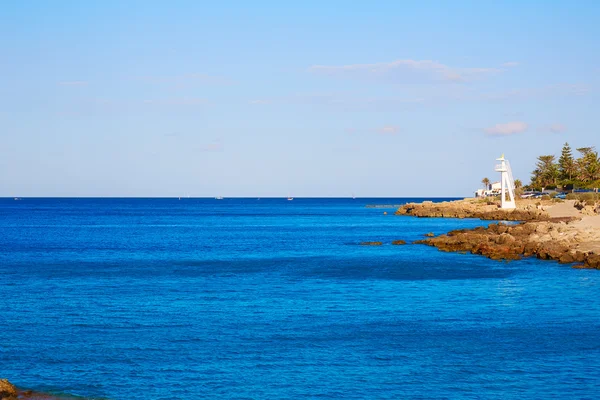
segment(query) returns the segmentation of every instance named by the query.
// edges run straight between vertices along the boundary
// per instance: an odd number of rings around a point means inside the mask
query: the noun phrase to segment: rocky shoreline
[[[409,203],[402,206],[394,213],[397,215],[402,215],[420,217],[459,218],[475,218],[483,220],[531,221],[548,219],[549,215],[541,208],[533,202],[529,202],[514,210],[505,210],[499,209],[497,203],[485,200],[466,199],[463,200],[435,203],[431,201],[426,201],[422,203]]]
[[[7,380],[5,379],[0,379],[0,400],[73,400],[77,397],[69,396],[57,396],[45,393],[38,392],[30,390],[23,390],[16,387]]]
[[[568,201],[556,203],[549,201],[520,201],[515,210],[501,210],[496,203],[470,199],[440,203],[426,202],[417,204],[413,203],[407,204],[399,208],[395,214],[422,217],[477,218],[484,220],[519,221],[521,223],[512,226],[500,223],[490,224],[487,228],[481,227],[473,229],[456,230],[440,236],[427,238],[413,243],[433,246],[442,251],[465,252],[482,255],[495,260],[515,260],[524,257],[535,257],[546,260],[553,260],[579,268],[587,268],[600,269],[600,205]]]

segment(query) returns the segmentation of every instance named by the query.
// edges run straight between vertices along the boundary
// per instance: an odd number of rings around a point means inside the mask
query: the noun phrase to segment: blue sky
[[[565,140],[574,147],[599,146],[600,1],[535,1],[361,2],[291,2],[113,1],[93,2],[5,1],[0,12],[0,196],[351,196],[470,196],[485,175],[495,180],[494,160],[503,152],[511,162],[515,177],[527,181],[538,154],[558,154]]]

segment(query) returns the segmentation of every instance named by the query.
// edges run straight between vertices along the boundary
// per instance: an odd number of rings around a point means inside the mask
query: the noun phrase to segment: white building
[[[489,184],[486,189],[478,189],[475,193],[475,197],[482,197],[495,196],[500,194],[501,192],[501,183],[500,181]]]

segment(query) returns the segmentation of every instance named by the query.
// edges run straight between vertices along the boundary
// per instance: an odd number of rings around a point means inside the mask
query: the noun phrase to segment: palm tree
[[[519,189],[523,186],[521,180],[517,179],[514,181],[515,189]]]
[[[481,182],[484,186],[485,190],[489,190],[490,181],[489,178],[485,177],[486,178],[483,178]]]
[[[515,182],[514,183],[515,193],[518,197],[519,196],[523,193],[523,188],[522,190],[523,185],[521,180],[517,179],[513,181]]]

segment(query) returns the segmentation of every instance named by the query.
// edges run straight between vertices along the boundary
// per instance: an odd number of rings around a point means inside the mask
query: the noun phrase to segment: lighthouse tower
[[[516,207],[514,193],[514,189],[515,187],[511,169],[510,164],[504,157],[504,155],[497,159],[501,163],[496,165],[495,170],[496,171],[501,173],[501,209],[515,209]]]

